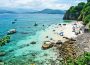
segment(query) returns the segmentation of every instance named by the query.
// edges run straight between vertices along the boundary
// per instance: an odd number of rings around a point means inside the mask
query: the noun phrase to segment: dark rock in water
[[[43,45],[42,44],[42,49],[45,50],[53,47],[53,44],[49,41],[45,41]]]
[[[1,58],[0,61],[1,62],[2,62]]]
[[[13,20],[16,21],[17,21],[17,19]]]
[[[55,31],[54,29],[53,31]]]
[[[12,34],[16,33],[16,29],[13,29],[9,30],[7,34],[10,35],[8,34]]]
[[[45,37],[48,38],[48,36]]]
[[[27,32],[21,32],[21,34],[30,34]]]
[[[61,40],[59,40],[55,43],[59,45],[62,44]]]
[[[34,53],[30,54],[33,56],[36,56],[36,54]]]
[[[17,22],[12,22],[12,24],[15,24]]]
[[[62,24],[65,26],[67,24]]]
[[[37,42],[33,41],[29,44],[37,44],[35,43]]]
[[[60,23],[59,25],[61,25]]]
[[[5,56],[7,54],[4,52],[0,52],[0,56]]]
[[[53,40],[51,37],[50,40]]]
[[[46,26],[44,25],[43,25],[41,26]]]
[[[37,22],[36,24],[35,22],[34,26],[38,26]]]

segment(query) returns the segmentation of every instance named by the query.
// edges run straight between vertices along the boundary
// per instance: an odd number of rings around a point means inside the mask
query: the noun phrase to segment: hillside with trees
[[[90,29],[90,0],[87,0],[87,3],[82,2],[80,3],[76,6],[71,6],[69,10],[67,10],[63,18],[65,20],[76,20],[83,21],[84,24],[87,25],[87,23]]]

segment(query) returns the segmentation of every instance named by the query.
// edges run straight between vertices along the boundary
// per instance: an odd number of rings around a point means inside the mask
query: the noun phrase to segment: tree
[[[87,0],[87,2],[90,2],[90,0]]]

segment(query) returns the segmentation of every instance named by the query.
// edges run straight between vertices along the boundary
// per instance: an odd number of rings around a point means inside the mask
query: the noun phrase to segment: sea
[[[7,35],[7,32],[11,29],[16,29],[16,33],[11,35],[11,37],[10,42],[5,44],[5,45],[0,47],[0,52],[4,52],[7,53],[3,56],[0,56],[0,60],[4,62],[4,65],[50,65],[46,63],[48,63],[53,62],[55,58],[55,53],[56,53],[58,52],[54,52],[53,49],[44,50],[40,47],[42,47],[42,43],[41,42],[42,38],[38,37],[40,36],[41,33],[42,35],[43,30],[47,29],[50,26],[54,24],[65,23],[70,22],[72,21],[67,20],[63,20],[63,18],[64,14],[0,14],[0,38],[2,38],[2,37]],[[37,42],[35,43],[37,44],[31,44],[29,43],[33,41]],[[37,26],[34,26],[36,22]]]

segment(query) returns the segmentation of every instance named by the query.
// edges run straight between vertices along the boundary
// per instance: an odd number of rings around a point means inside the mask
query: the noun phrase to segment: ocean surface
[[[47,29],[50,25],[55,24],[68,22],[72,22],[70,21],[65,21],[61,18],[63,18],[63,14],[0,14],[0,36],[1,38],[6,35],[8,30],[12,29],[16,29],[17,33],[16,33],[12,35],[11,34],[11,39],[10,43],[8,43],[5,45],[1,47],[0,46],[0,51],[6,52],[6,55],[5,56],[1,56],[0,59],[1,60],[6,63],[4,64],[7,65],[29,65],[33,64],[40,65],[45,65],[45,61],[46,62],[48,61],[46,60],[55,59],[55,51],[54,53],[52,49],[44,50],[41,49],[42,44],[41,39],[40,37],[39,39],[39,35],[44,31],[41,31]],[[29,43],[33,41],[37,42],[35,43],[37,44],[31,44]],[[39,24],[37,25],[39,26],[34,26],[35,23]],[[12,22],[15,22],[13,25]]]

